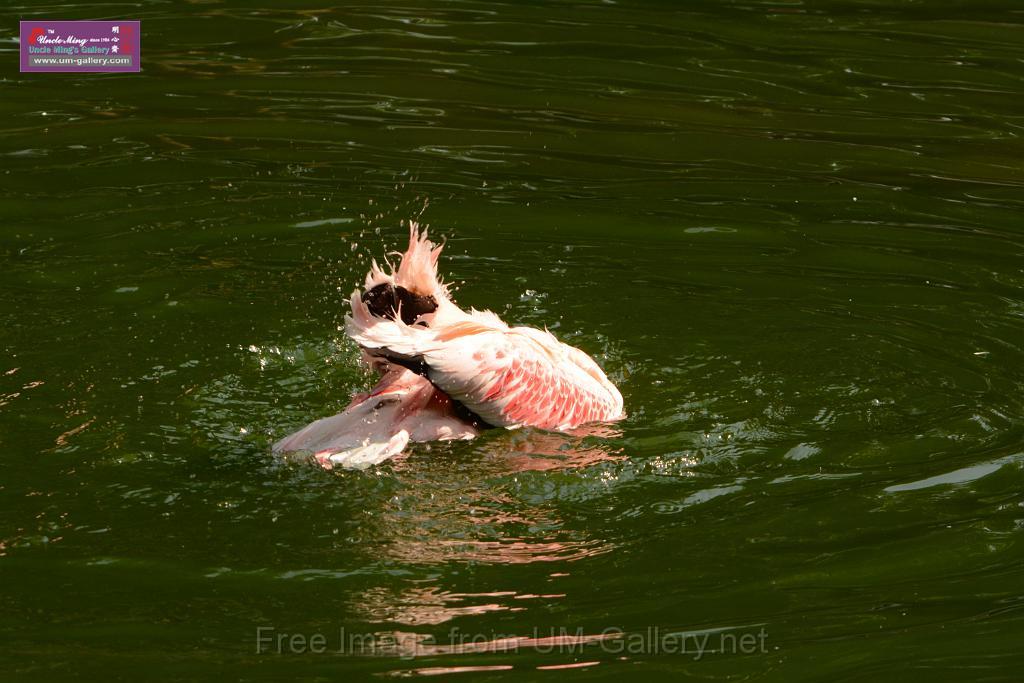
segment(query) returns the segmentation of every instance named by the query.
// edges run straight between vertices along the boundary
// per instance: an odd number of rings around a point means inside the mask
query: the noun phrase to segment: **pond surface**
[[[0,10],[0,626],[4,679],[337,680],[461,672],[460,680],[1017,680],[1024,660],[1024,109],[1024,17],[1017,2],[421,2],[354,4],[231,1],[50,4]],[[550,330],[593,355],[623,391],[629,417],[607,433],[582,435],[495,431],[474,442],[423,446],[368,472],[330,472],[270,456],[271,442],[314,418],[334,413],[369,382],[341,331],[346,299],[373,258],[402,245],[404,220],[420,218],[447,241],[443,265],[461,303]],[[136,75],[17,74],[17,19],[141,19],[143,72]]]

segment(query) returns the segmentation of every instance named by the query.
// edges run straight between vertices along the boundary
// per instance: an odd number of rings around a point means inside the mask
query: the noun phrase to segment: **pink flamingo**
[[[448,287],[438,278],[437,264],[442,248],[432,242],[411,222],[409,245],[397,268],[386,272],[373,262],[362,291],[355,289],[350,300],[351,312],[346,318],[346,333],[361,346],[364,360],[383,377],[369,393],[356,395],[343,413],[317,421],[274,444],[275,452],[308,451],[324,466],[367,467],[401,452],[409,442],[472,438],[488,427],[531,427],[564,432],[588,423],[618,420],[623,416],[623,398],[601,369],[585,352],[558,341],[551,333],[527,327],[510,327],[491,311],[462,310],[450,298]]]

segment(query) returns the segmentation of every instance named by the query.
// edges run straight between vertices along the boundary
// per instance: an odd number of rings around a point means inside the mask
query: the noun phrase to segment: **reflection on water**
[[[366,591],[354,607],[372,622],[388,622],[414,626],[420,624],[436,625],[445,623],[459,616],[484,614],[495,611],[507,611],[517,609],[494,601],[494,597],[504,599],[517,597],[514,592],[496,592],[472,595],[448,593],[434,586],[407,589],[397,594],[383,587]],[[472,604],[473,601],[483,601],[479,604]]]

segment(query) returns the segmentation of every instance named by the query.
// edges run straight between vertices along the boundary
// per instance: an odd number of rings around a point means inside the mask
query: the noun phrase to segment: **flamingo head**
[[[418,324],[429,327],[431,320],[440,307],[451,305],[447,286],[441,282],[437,270],[437,263],[443,246],[435,244],[428,239],[426,230],[420,231],[417,222],[410,222],[409,247],[400,257],[399,266],[386,272],[374,261],[367,275],[361,301],[375,317],[394,319],[399,316],[406,325]]]

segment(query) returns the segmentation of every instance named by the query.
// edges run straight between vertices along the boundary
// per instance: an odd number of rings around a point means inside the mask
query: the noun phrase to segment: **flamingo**
[[[563,432],[589,423],[614,421],[623,417],[623,396],[588,354],[559,340],[547,330],[508,325],[491,311],[459,308],[451,299],[449,288],[438,275],[438,261],[443,247],[430,241],[426,231],[410,221],[408,247],[397,266],[386,271],[373,261],[362,288],[352,292],[345,333],[359,345],[364,361],[382,377],[372,390],[357,395],[342,413],[316,421],[273,445],[274,452],[311,452],[323,467],[367,468],[403,451],[409,442],[475,438],[485,429],[530,427]]]

